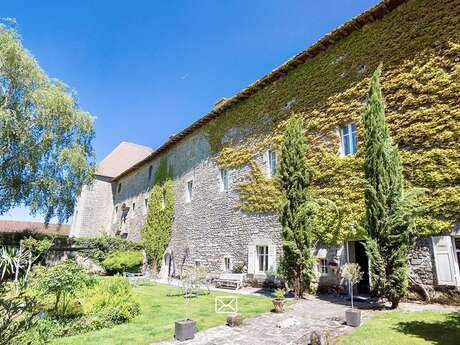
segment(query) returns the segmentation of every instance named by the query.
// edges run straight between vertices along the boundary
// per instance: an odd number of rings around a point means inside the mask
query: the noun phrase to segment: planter
[[[184,341],[189,339],[193,339],[196,331],[196,321],[187,319],[188,320],[180,320],[175,322],[175,339],[179,341]]]
[[[345,314],[346,324],[353,327],[358,327],[361,323],[361,311],[357,309],[347,309],[345,312]]]
[[[273,304],[275,308],[276,309],[274,309],[276,313],[282,313],[284,312],[284,308],[285,300],[283,299],[278,299],[274,298],[276,299],[272,299]]]

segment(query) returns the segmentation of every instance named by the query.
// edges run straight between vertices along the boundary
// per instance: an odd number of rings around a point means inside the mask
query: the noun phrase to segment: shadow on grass
[[[444,321],[433,322],[419,321],[399,322],[395,328],[398,331],[408,335],[413,335],[424,339],[431,342],[436,345],[456,345],[460,344],[460,312],[449,313]]]

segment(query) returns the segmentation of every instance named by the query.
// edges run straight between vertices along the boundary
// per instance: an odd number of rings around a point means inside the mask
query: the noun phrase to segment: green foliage
[[[334,202],[342,222],[334,225],[334,231],[324,233],[324,243],[339,245],[346,239],[364,239],[363,227],[350,228],[348,224],[362,224],[365,218],[362,140],[363,136],[362,115],[364,99],[372,72],[381,60],[386,66],[382,76],[388,125],[395,143],[400,147],[406,185],[425,188],[427,192],[418,198],[427,208],[426,214],[417,218],[418,236],[427,236],[451,230],[460,217],[460,141],[456,140],[460,135],[460,72],[458,62],[460,51],[460,36],[459,7],[451,0],[421,0],[404,3],[382,19],[369,24],[331,46],[326,50],[292,70],[283,77],[265,87],[246,99],[231,106],[205,127],[212,151],[216,153],[217,163],[223,167],[234,167],[249,165],[254,156],[264,148],[277,143],[286,119],[292,112],[305,114],[306,138],[315,149],[308,152],[308,158],[315,171],[311,181],[311,194],[315,200],[323,198]],[[358,155],[342,158],[338,153],[341,141],[336,128],[355,121],[358,127]],[[266,185],[255,183],[242,203],[247,211],[260,212],[256,204],[267,205],[261,200]],[[229,139],[229,133],[235,128],[246,134],[243,142]],[[336,210],[331,209],[320,221],[324,227],[335,217]],[[251,199],[251,194],[258,196]]]
[[[53,266],[47,267],[41,266],[37,266],[33,269],[30,280],[31,289],[38,297],[45,298],[50,296],[54,296],[54,312],[58,315],[65,315],[71,298],[75,296],[81,289],[92,284],[93,282],[91,278],[85,272],[82,267],[72,260],[67,260]]]
[[[168,245],[171,237],[172,226],[174,217],[174,201],[173,184],[171,180],[166,180],[163,184],[159,185],[154,184],[149,196],[147,220],[141,231],[142,238],[144,242],[145,249],[148,261],[150,262],[155,270],[160,270],[163,256]]]
[[[110,254],[103,262],[103,266],[107,272],[111,273],[136,272],[140,272],[143,264],[144,256],[142,252],[138,251],[121,251]]]
[[[281,148],[282,152],[279,173],[279,177],[283,198],[280,220],[282,228],[283,255],[281,259],[281,271],[288,282],[292,285],[296,297],[302,298],[305,291],[309,291],[311,282],[314,277],[313,237],[315,212],[309,191],[311,170],[306,160],[307,145],[305,141],[303,121],[301,117],[292,117],[288,122]]]
[[[153,185],[162,185],[167,181],[171,179],[173,174],[172,168],[168,163],[168,159],[164,158],[160,160],[159,165],[155,173],[153,181]]]
[[[98,283],[92,288],[87,291],[82,299],[82,306],[83,310],[86,315],[93,315],[92,322],[96,322],[100,323],[106,327],[127,322],[132,319],[140,313],[140,306],[133,294],[131,285],[128,279],[120,276],[116,276],[105,279],[100,279]]]
[[[402,164],[397,146],[393,145],[386,122],[383,100],[380,87],[381,66],[379,66],[374,73],[371,81],[363,118],[365,130],[364,153],[365,151],[364,172],[366,183],[365,193],[366,215],[366,227],[368,235],[366,246],[367,252],[372,262],[371,271],[374,292],[387,298],[392,302],[392,307],[397,307],[399,300],[406,295],[408,286],[408,252],[416,236],[415,231],[415,220],[417,208],[412,199],[412,195],[404,192],[403,185]]]
[[[79,251],[90,258],[97,262],[101,264],[111,253],[121,251],[131,251],[140,250],[143,248],[142,243],[128,240],[120,237],[107,235],[103,235],[98,237],[90,238],[78,238],[74,239],[74,247],[81,248]]]
[[[34,318],[37,314],[36,303],[34,299],[27,296],[22,290],[18,293],[15,291],[9,291],[4,285],[0,285],[0,345],[10,345],[16,338],[20,336],[34,325]]]
[[[284,299],[285,295],[285,290],[283,289],[276,289],[273,293],[273,295],[272,293],[273,298],[278,299]]]
[[[22,45],[19,37],[15,31],[6,27],[0,23],[0,173],[0,215],[21,204],[29,208],[32,214],[44,214],[46,222],[56,215],[62,222],[72,215],[75,200],[82,186],[91,182],[94,166],[94,154],[91,142],[94,136],[93,117],[79,109],[76,96],[66,85],[47,76],[34,58]]]

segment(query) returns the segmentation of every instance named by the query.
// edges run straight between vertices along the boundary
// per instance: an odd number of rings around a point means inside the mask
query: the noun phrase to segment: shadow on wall
[[[426,340],[435,345],[454,345],[459,344],[460,326],[460,312],[453,312],[448,315],[444,321],[426,322],[428,321],[416,321],[402,322],[398,323],[395,329],[407,335],[412,335]]]

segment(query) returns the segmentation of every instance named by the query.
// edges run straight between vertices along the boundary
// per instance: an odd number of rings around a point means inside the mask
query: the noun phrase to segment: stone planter
[[[180,320],[175,322],[175,339],[179,341],[184,341],[189,339],[193,339],[196,331],[196,321],[187,319],[188,320]]]
[[[275,299],[277,298],[273,299],[272,300],[274,307],[274,311],[277,313],[283,313],[284,311],[284,309],[285,299]]]
[[[345,316],[346,324],[353,327],[358,327],[361,323],[361,311],[357,309],[347,309],[345,312]]]

